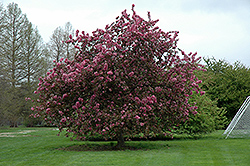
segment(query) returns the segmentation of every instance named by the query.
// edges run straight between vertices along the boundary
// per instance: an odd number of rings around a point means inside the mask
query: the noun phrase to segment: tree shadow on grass
[[[71,151],[135,151],[140,150],[145,151],[149,150],[165,148],[169,148],[168,144],[164,143],[165,144],[154,144],[148,142],[148,141],[146,142],[141,142],[133,143],[135,142],[126,143],[126,146],[120,147],[116,147],[114,142],[106,143],[105,144],[96,142],[89,142],[84,144],[80,144],[68,146],[67,147],[59,148],[56,150]]]

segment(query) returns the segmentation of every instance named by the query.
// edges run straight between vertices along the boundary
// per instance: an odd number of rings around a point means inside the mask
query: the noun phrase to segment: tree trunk
[[[15,127],[13,128],[18,127],[18,123],[16,121],[12,121],[10,125],[10,127]]]
[[[123,147],[125,147],[125,143],[122,131],[117,135],[117,145],[115,146],[118,150],[119,149]]]

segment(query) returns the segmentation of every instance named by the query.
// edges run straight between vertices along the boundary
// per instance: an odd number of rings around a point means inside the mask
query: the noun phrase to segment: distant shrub
[[[190,101],[191,103],[195,103],[196,101],[196,106],[199,108],[194,112],[189,114],[189,119],[181,124],[181,125],[177,127],[176,132],[177,133],[181,134],[182,133],[188,134],[192,136],[202,135],[205,134],[210,133],[214,131],[219,129],[223,129],[228,122],[226,116],[225,117],[226,112],[226,108],[221,108],[217,107],[217,101],[213,101],[206,95],[200,95],[195,93]]]
[[[22,123],[24,126],[29,127],[42,126],[42,119],[40,118],[28,117],[24,119]]]

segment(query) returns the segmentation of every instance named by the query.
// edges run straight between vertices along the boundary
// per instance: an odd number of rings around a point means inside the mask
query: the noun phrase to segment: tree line
[[[74,47],[64,42],[68,38],[69,34],[73,34],[73,28],[70,22],[67,22],[64,27],[60,26],[56,28],[50,38],[49,42],[45,43],[42,38],[36,26],[31,23],[16,3],[9,3],[6,8],[0,3],[0,95],[0,125],[7,124],[13,126],[17,126],[18,123],[23,122],[30,123],[31,119],[28,118],[31,113],[30,109],[31,105],[25,101],[25,97],[30,96],[34,96],[33,93],[37,86],[39,77],[44,76],[48,70],[52,67],[52,59],[59,61],[60,58],[65,57],[69,59],[72,59],[74,55]]]
[[[0,95],[0,125],[7,125],[16,126],[20,123],[32,126],[41,120],[30,118],[32,103],[25,101],[25,97],[36,98],[34,92],[38,86],[38,77],[44,77],[49,69],[53,68],[53,60],[59,62],[61,58],[66,58],[73,61],[76,51],[73,45],[68,42],[62,42],[68,40],[69,36],[74,34],[74,29],[69,21],[64,26],[60,26],[55,29],[50,38],[49,42],[44,42],[37,28],[29,21],[27,17],[15,3],[10,3],[6,8],[0,3]],[[199,124],[195,129],[192,127],[193,132],[200,132],[206,131],[214,125],[213,129],[223,128],[234,116],[246,97],[250,95],[250,69],[239,62],[231,64],[224,60],[217,60],[214,58],[203,58],[207,72],[197,72],[196,75],[202,80],[201,87],[206,93],[204,97],[194,96],[192,102],[196,102],[200,108],[196,117],[190,117],[195,124]],[[185,130],[191,131],[190,124],[184,124]],[[203,131],[201,131],[201,125],[205,125],[204,120],[210,125],[204,126]],[[224,116],[228,119],[226,123]],[[216,120],[218,124],[214,124]],[[220,127],[216,127],[220,123]],[[209,119],[212,115],[213,117]]]
[[[200,77],[203,81],[202,89],[206,91],[207,94],[214,102],[216,99],[218,107],[222,108],[226,108],[227,111],[226,116],[229,120],[233,119],[233,118],[247,97],[250,96],[250,68],[241,63],[242,62],[237,61],[232,64],[228,62],[224,59],[220,59],[218,60],[213,57],[211,58],[203,58],[207,72],[202,74]]]

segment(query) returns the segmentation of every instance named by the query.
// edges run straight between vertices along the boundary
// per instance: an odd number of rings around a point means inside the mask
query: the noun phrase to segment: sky
[[[135,3],[135,9],[138,15],[147,20],[147,12],[150,11],[152,20],[160,19],[157,25],[164,31],[179,31],[179,38],[178,47],[187,53],[192,52],[197,52],[199,56],[208,58],[223,59],[232,64],[236,61],[239,61],[246,66],[250,68],[250,0],[162,0],[0,0],[6,7],[9,3],[14,2],[18,4],[22,11],[28,18],[38,29],[45,42],[48,42],[54,30],[59,26],[64,26],[66,22],[70,22],[75,30],[84,31],[90,33],[98,28],[104,29],[106,25],[114,22],[116,17],[121,15],[122,10],[127,9],[128,13],[132,14],[131,7]]]

